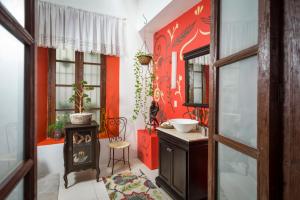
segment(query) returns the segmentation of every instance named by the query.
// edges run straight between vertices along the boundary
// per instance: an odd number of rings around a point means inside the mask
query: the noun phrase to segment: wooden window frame
[[[24,180],[24,199],[36,199],[37,191],[37,160],[36,151],[35,120],[35,68],[36,46],[35,42],[36,34],[35,26],[36,22],[37,5],[36,0],[26,0],[24,4],[25,6],[25,27],[21,26],[11,13],[5,8],[0,1],[0,24],[9,32],[16,37],[19,41],[23,43],[25,47],[24,64],[24,159],[0,184],[0,199],[5,199],[23,178]]]
[[[279,113],[275,114],[274,109],[280,109],[279,93],[278,88],[282,79],[280,72],[282,68],[282,59],[279,55],[281,50],[280,35],[280,28],[282,23],[280,17],[280,13],[281,5],[280,1],[262,0],[258,0],[259,9],[258,12],[259,27],[258,32],[258,44],[245,49],[223,58],[219,58],[219,38],[220,0],[211,0],[211,15],[213,23],[211,25],[211,47],[210,45],[211,65],[209,75],[210,84],[209,87],[209,103],[210,107],[209,124],[208,178],[208,199],[215,200],[217,196],[217,159],[218,147],[217,143],[223,144],[233,149],[257,160],[257,200],[270,199],[278,199],[281,195],[282,174],[280,166],[281,158],[280,150],[281,140],[281,116]],[[219,75],[219,69],[224,66],[250,57],[257,54],[258,62],[257,120],[257,148],[253,148],[247,145],[219,134],[218,131],[218,97],[219,85],[218,81]]]
[[[56,109],[56,87],[72,87],[72,85],[60,84],[56,84],[56,62],[71,63],[75,64],[75,84],[79,84],[82,79],[83,81],[84,69],[84,65],[94,65],[100,67],[101,72],[100,73],[100,85],[88,85],[94,87],[100,87],[100,108],[90,108],[90,110],[99,110],[101,117],[104,109],[105,112],[106,106],[106,67],[105,56],[101,53],[101,59],[100,63],[88,62],[84,62],[84,52],[75,51],[75,61],[68,61],[56,59],[56,50],[52,48],[49,48],[48,55],[48,66],[49,64],[48,73],[48,124],[53,124],[56,119],[56,111],[73,111],[78,112],[78,108],[68,109]],[[103,124],[102,121],[104,119],[100,118],[100,124]],[[100,127],[100,131],[104,130],[102,125]],[[50,135],[47,136],[50,137]]]

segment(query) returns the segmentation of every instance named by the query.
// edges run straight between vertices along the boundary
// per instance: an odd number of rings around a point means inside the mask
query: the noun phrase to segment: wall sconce
[[[175,89],[176,87],[176,82],[177,66],[177,52],[172,52],[172,58],[171,63],[172,61],[171,76],[171,89]]]

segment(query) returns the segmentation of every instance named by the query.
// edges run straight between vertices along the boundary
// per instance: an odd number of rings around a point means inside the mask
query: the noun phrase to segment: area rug
[[[133,173],[129,171],[127,171],[107,177],[102,178],[106,187],[110,200],[163,200],[162,195],[161,193],[153,183],[148,179],[144,173],[140,170],[139,175]]]

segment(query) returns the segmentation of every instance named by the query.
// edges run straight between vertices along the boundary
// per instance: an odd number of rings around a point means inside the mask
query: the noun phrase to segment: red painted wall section
[[[107,71],[106,80],[106,116],[109,117],[118,117],[119,115],[119,76],[120,78],[119,69],[120,61],[119,57],[111,56],[106,56],[106,66],[107,64],[106,73]]]
[[[48,90],[48,49],[46,48],[38,48],[37,53],[37,67],[36,88],[36,103],[37,101],[36,108],[36,118],[35,116],[36,121],[37,129],[36,127],[37,133],[37,141],[38,143],[46,139],[47,135],[47,126],[48,122],[47,115],[47,110],[48,104],[47,106]]]
[[[106,67],[107,65],[106,72],[106,117],[112,118],[113,117],[119,117],[119,82],[120,72],[119,68],[120,64],[120,60],[119,57],[111,56],[106,56]],[[107,136],[105,133],[101,133],[100,137],[103,138],[107,138]]]
[[[154,34],[154,67],[156,78],[154,82],[154,100],[158,101],[160,107],[160,111],[158,115],[159,120],[164,121],[173,118],[177,118],[188,117],[188,115],[183,115],[188,111],[186,107],[181,105],[185,102],[185,72],[183,54],[190,51],[204,46],[210,43],[210,0],[202,0],[202,1],[172,22]],[[176,89],[171,89],[171,55],[173,51],[177,52],[177,62]],[[203,120],[203,124],[207,124],[207,118]]]
[[[43,145],[59,143],[63,142],[63,140],[56,141],[50,140],[45,141],[47,138],[48,116],[48,54],[48,49],[39,47],[37,53],[37,79],[36,89],[37,93],[36,95],[37,99],[36,100],[37,104],[36,111],[37,140],[38,145]],[[119,117],[119,77],[120,75],[119,70],[120,62],[119,57],[110,56],[106,56],[106,117]],[[108,137],[102,133],[100,137],[103,138]]]

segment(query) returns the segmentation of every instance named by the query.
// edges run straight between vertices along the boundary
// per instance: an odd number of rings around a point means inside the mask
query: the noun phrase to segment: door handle
[[[168,147],[165,149],[169,152],[172,152],[174,150]]]

